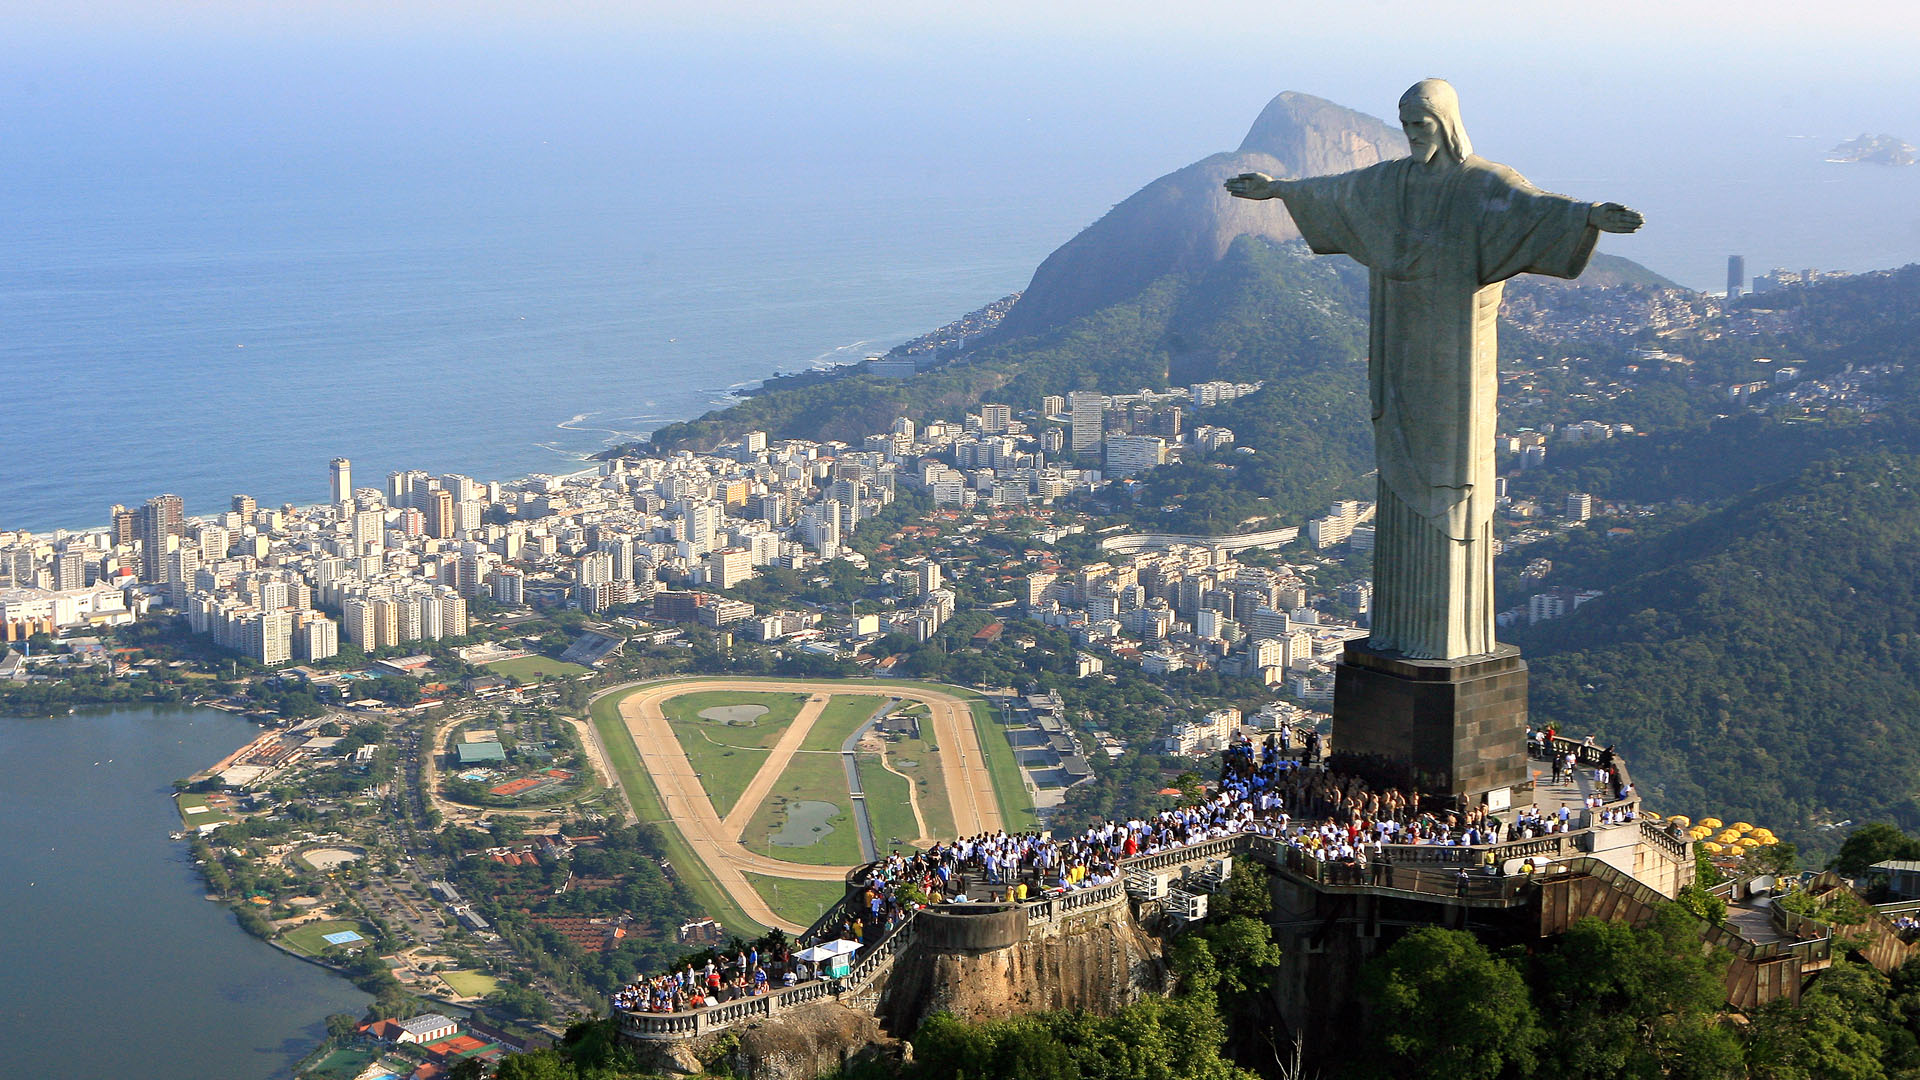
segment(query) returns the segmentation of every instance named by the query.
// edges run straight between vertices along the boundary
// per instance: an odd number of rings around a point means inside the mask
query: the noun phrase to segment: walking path
[[[749,821],[767,795],[778,778],[785,770],[830,701],[831,694],[816,693],[811,695],[769,753],[767,758],[744,789],[722,822],[726,835],[737,838],[743,833]]]

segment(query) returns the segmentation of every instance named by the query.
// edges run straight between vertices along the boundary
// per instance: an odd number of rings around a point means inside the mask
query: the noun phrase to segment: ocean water
[[[856,182],[788,192],[745,213],[738,198],[645,179],[596,191],[540,173],[457,188],[430,174],[343,191],[334,176],[170,177],[139,185],[113,177],[8,200],[12,255],[0,269],[0,307],[10,328],[1,419],[9,452],[0,482],[0,526],[41,529],[101,524],[107,506],[173,490],[193,513],[222,509],[227,496],[244,491],[265,503],[324,501],[329,458],[350,457],[358,486],[380,486],[389,470],[414,467],[492,479],[577,468],[580,456],[711,408],[776,371],[860,359],[1017,288],[1063,224],[1051,207],[973,205],[993,226],[944,205],[893,200]]]

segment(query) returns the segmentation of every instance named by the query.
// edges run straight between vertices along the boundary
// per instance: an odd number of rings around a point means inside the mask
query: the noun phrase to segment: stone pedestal
[[[1332,748],[1334,768],[1366,776],[1371,782],[1418,789],[1423,795],[1443,797],[1464,808],[1485,798],[1503,810],[1511,788],[1531,779],[1526,755],[1527,667],[1517,648],[1500,644],[1492,654],[1457,660],[1415,660],[1373,650],[1363,642],[1350,642],[1336,671]]]

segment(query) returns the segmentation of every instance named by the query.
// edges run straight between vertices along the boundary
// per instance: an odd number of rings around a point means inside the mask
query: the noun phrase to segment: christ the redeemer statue
[[[1248,172],[1225,182],[1234,197],[1282,200],[1314,253],[1348,255],[1369,268],[1371,284],[1369,382],[1378,474],[1373,621],[1370,648],[1412,659],[1454,660],[1493,652],[1492,533],[1497,373],[1496,327],[1504,280],[1524,272],[1573,279],[1585,268],[1600,232],[1631,233],[1643,225],[1642,215],[1617,203],[1588,203],[1538,190],[1510,168],[1473,155],[1450,83],[1428,78],[1409,88],[1398,106],[1412,156],[1337,175],[1289,180]]]

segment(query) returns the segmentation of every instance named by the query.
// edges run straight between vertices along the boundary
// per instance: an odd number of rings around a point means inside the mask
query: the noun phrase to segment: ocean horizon
[[[274,73],[274,55],[187,71],[183,61],[90,59],[155,102],[71,58],[14,96],[19,125],[0,146],[0,325],[5,325],[0,531],[103,528],[110,507],[175,492],[191,516],[221,511],[236,492],[270,505],[324,501],[330,458],[350,458],[357,487],[379,487],[389,471],[415,468],[498,480],[576,468],[590,454],[724,404],[770,375],[879,353],[1022,287],[1048,253],[1153,178],[1236,144],[1270,93],[1294,85],[1379,115],[1392,107],[1385,76],[1263,78],[1266,93],[1220,103],[1091,83],[1035,92],[1013,81],[952,94],[952,72],[925,75],[916,96],[904,61],[808,72],[812,96],[768,96],[802,61],[782,54],[752,72],[704,70],[695,59],[637,73],[556,54],[526,58],[523,84],[436,83],[446,56],[404,74],[357,54],[338,62],[368,84],[349,93],[311,56]],[[1890,268],[1920,258],[1920,170],[1825,163],[1859,109],[1823,100],[1734,117],[1711,132],[1648,95],[1623,97],[1603,136],[1565,126],[1549,100],[1497,94],[1462,85],[1477,148],[1551,190],[1625,202],[1648,213],[1648,229],[1602,246],[1695,288],[1716,288],[1728,254],[1746,254],[1750,274],[1778,265],[1850,271]],[[232,101],[193,81],[247,76],[265,87],[260,102]]]

